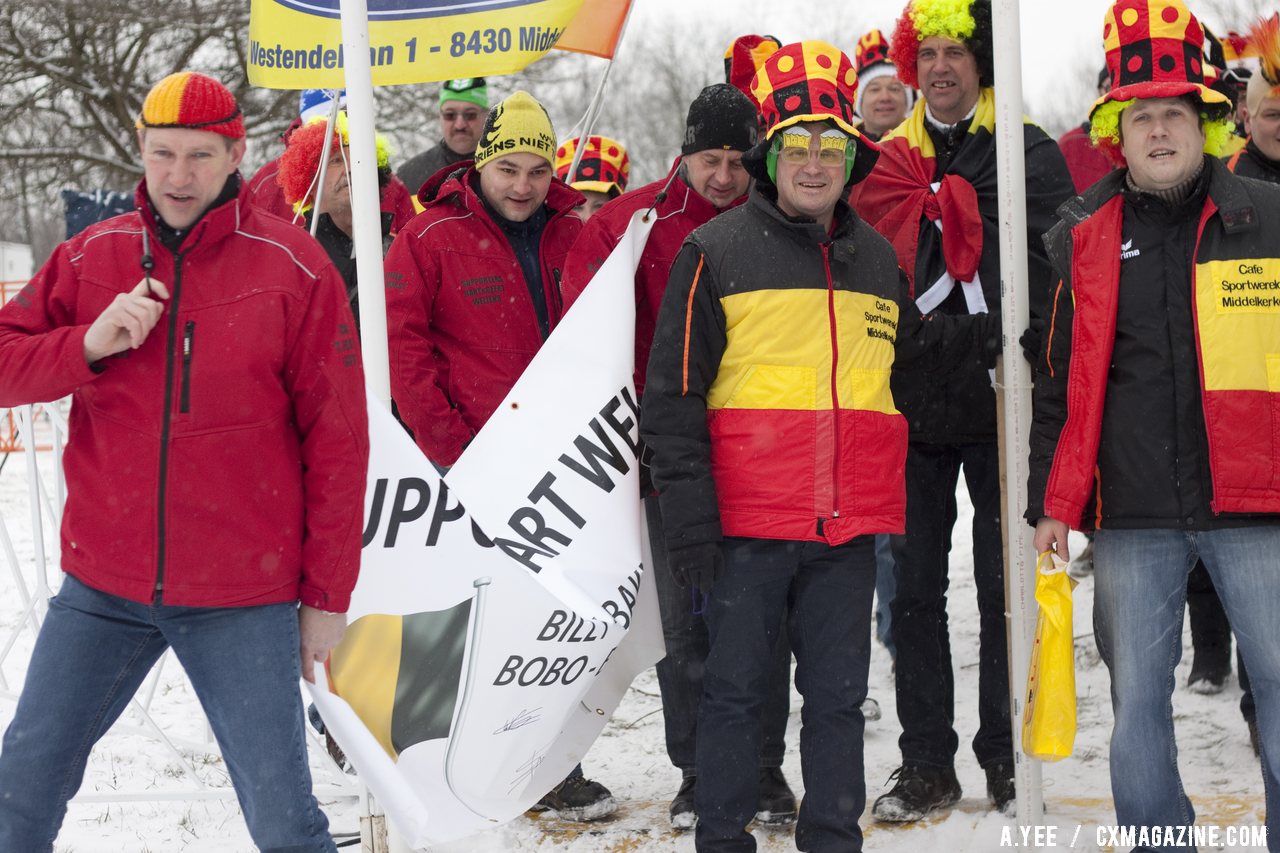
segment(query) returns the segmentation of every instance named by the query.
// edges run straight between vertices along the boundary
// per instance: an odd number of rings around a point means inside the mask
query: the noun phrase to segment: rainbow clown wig
[[[1190,97],[1197,103],[1205,136],[1204,152],[1211,156],[1220,157],[1234,130],[1229,96],[1208,87],[1214,75],[1204,61],[1204,28],[1180,0],[1118,0],[1105,15],[1103,36],[1108,68],[1113,88],[1095,102],[1090,112],[1091,140],[1122,166],[1120,115],[1138,99]]]
[[[326,119],[318,116],[296,130],[289,137],[286,148],[280,159],[277,181],[286,200],[296,212],[304,212],[312,208],[324,142]],[[376,134],[375,139],[379,188],[384,187],[391,178],[389,145],[383,134]],[[338,111],[330,157],[349,146],[349,126],[346,111]]]
[[[890,40],[889,60],[897,67],[899,79],[911,88],[920,89],[917,67],[917,55],[919,44],[928,37],[943,37],[963,44],[975,55],[981,87],[991,87],[994,83],[993,43],[990,0],[912,0],[903,11]]]

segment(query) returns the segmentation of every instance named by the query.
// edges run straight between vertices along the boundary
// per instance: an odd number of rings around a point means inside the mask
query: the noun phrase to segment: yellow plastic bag
[[[1050,551],[1039,556],[1037,564],[1036,598],[1039,612],[1027,683],[1022,732],[1023,751],[1030,757],[1044,761],[1056,761],[1071,755],[1076,732],[1076,703],[1072,617],[1072,594],[1077,582],[1066,574],[1066,565]]]

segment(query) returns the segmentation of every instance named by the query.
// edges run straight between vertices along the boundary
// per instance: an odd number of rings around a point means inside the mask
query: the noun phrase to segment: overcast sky
[[[880,28],[889,36],[906,0],[635,0],[630,26],[646,26],[658,22],[676,20],[717,39],[725,26],[736,27],[737,33],[766,33],[779,37],[784,43],[810,37],[826,37],[851,56],[859,35],[872,28]],[[1022,0],[1020,8],[1024,92],[1029,103],[1043,103],[1052,99],[1055,85],[1064,69],[1085,65],[1096,71],[1104,62],[1101,38],[1103,16],[1110,4],[1107,0]],[[1206,15],[1211,29],[1221,23]],[[727,44],[708,45],[722,52]],[[1246,22],[1228,22],[1232,26],[1248,26]],[[1188,4],[1196,11],[1195,0]]]

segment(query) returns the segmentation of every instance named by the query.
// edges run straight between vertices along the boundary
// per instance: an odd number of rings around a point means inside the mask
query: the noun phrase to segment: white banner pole
[[[1011,722],[1013,730],[1014,760],[1018,824],[1023,827],[1038,823],[1043,813],[1043,792],[1040,762],[1029,759],[1022,750],[1021,729],[1030,654],[1034,638],[1036,608],[1032,535],[1021,516],[1027,504],[1027,440],[1031,420],[1030,369],[1020,352],[1018,338],[1029,323],[1024,141],[1024,115],[1022,93],[1019,0],[995,0],[992,5],[994,56],[1002,314],[1004,346],[998,377],[997,397],[1001,411],[1001,447],[1004,501],[1002,518],[1005,542],[1006,620],[1009,649]]]
[[[349,129],[353,233],[356,257],[362,355],[368,393],[389,405],[390,395],[380,207],[374,125],[374,111],[366,0],[340,0]]]

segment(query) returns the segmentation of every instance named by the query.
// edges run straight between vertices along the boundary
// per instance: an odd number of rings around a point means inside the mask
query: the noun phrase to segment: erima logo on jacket
[[[1122,261],[1139,256],[1141,250],[1133,248],[1133,238],[1127,241],[1122,243],[1120,256]]]

